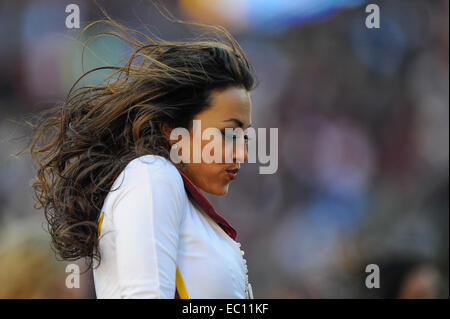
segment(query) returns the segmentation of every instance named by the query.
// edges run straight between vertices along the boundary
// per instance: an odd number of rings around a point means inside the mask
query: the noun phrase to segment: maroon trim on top
[[[234,241],[237,234],[235,229],[220,215],[216,212],[214,208],[210,203],[207,198],[203,195],[199,189],[181,170],[177,168],[183,180],[186,189],[200,206]]]

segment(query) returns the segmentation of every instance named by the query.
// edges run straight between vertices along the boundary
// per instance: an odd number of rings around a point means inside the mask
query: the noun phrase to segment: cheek
[[[215,152],[220,152],[217,148],[217,147],[221,147],[222,163],[224,163],[225,156],[225,152],[227,151],[228,153],[233,152],[233,146],[228,145],[226,149],[225,146],[226,142],[224,138],[220,137],[220,143],[214,144],[210,144],[211,143],[213,142],[213,139],[207,140],[203,140],[202,138],[200,145],[200,157],[203,153],[204,150],[213,157],[217,153]],[[181,147],[188,147],[190,150],[190,159],[189,163],[194,163],[194,152],[197,149],[194,147],[194,143],[198,143],[199,142],[193,139],[193,135],[191,132],[191,136],[189,141],[189,145],[184,145]],[[204,147],[208,145],[209,143],[209,150]],[[203,162],[203,158],[201,158],[202,164]],[[215,145],[212,148],[211,145]],[[210,164],[206,164],[204,165],[208,165]]]
[[[199,165],[199,174],[204,177],[204,178],[206,182],[211,184],[222,183],[222,177],[223,169],[221,164],[215,163],[202,163],[197,165]]]
[[[210,185],[214,185],[219,183],[223,183],[224,172],[221,164],[213,163],[208,164],[206,163],[190,163],[186,165],[191,175],[195,181],[199,184],[203,186]]]
[[[217,147],[212,148],[210,152],[206,152],[212,156],[216,155],[216,153],[220,154],[221,162],[222,163],[211,163],[213,164],[217,164],[230,163],[230,160],[232,160],[234,152],[234,145],[233,141],[228,141],[223,137],[221,135],[220,140],[221,138],[220,143],[217,143]],[[208,143],[212,142],[212,139],[208,141],[204,141],[202,144],[202,153],[204,148]],[[228,162],[226,162],[227,157],[228,158]],[[220,148],[220,150],[217,149]]]

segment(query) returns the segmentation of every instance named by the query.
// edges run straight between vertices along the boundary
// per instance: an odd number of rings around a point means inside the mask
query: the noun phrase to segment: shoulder
[[[162,156],[154,155],[144,155],[129,162],[125,168],[121,173],[116,183],[120,183],[122,181],[124,185],[128,185],[129,186],[136,183],[148,182],[152,184],[157,183],[168,183],[174,186],[183,187],[183,181],[181,176],[174,164]]]
[[[174,196],[177,198],[184,198],[186,194],[182,177],[175,166],[167,159],[161,156],[155,155],[145,155],[130,161],[115,181],[111,189],[110,195],[116,193],[116,196],[113,196],[115,202],[131,191],[135,190],[156,192],[162,196]]]

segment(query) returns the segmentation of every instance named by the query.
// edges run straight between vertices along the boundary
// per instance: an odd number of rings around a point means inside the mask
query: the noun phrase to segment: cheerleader
[[[152,38],[119,24],[108,17],[106,22],[118,30],[113,35],[133,46],[134,50],[125,65],[98,68],[115,71],[101,85],[72,88],[63,105],[45,112],[34,125],[34,140],[29,150],[38,168],[33,185],[37,199],[35,207],[44,209],[53,246],[62,258],[69,261],[84,258],[93,269],[97,298],[253,298],[242,247],[236,240],[236,230],[214,208],[201,192],[222,196],[226,194],[231,181],[237,177],[241,162],[247,161],[247,149],[237,147],[240,139],[246,142],[246,134],[238,137],[225,134],[227,128],[246,130],[251,124],[251,91],[254,87],[255,77],[251,66],[237,41],[223,28],[197,24],[221,34],[224,38],[210,41],[173,42]],[[202,126],[200,134],[206,129],[214,128],[222,133],[222,161],[207,163],[203,159],[199,162],[193,161],[196,145],[193,139],[193,120],[199,120]],[[174,128],[183,128],[190,133],[191,140],[182,146],[170,137]],[[172,159],[174,154],[184,154],[179,162]],[[199,147],[202,151],[209,141],[203,139]],[[228,155],[232,158],[231,162],[224,160]]]

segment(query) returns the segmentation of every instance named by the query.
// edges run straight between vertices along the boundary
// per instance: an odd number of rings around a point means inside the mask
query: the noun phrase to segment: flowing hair
[[[91,268],[93,259],[101,260],[98,248],[98,220],[104,200],[115,180],[130,161],[143,155],[150,154],[159,155],[169,159],[170,143],[161,131],[161,124],[168,124],[170,128],[181,127],[189,128],[195,115],[210,106],[210,91],[236,87],[244,88],[249,91],[254,88],[256,80],[253,69],[238,42],[222,27],[168,18],[173,22],[186,24],[204,28],[220,36],[212,40],[168,41],[148,35],[118,23],[102,10],[106,18],[87,25],[82,32],[99,23],[109,25],[115,32],[102,32],[94,36],[114,36],[134,48],[124,66],[104,66],[87,71],[74,84],[62,104],[39,113],[34,121],[25,122],[33,129],[31,144],[25,151],[30,153],[37,170],[32,186],[36,197],[34,207],[44,211],[52,241],[52,247],[61,258],[70,261],[85,257]],[[114,71],[99,85],[76,87],[85,76],[104,69]]]

